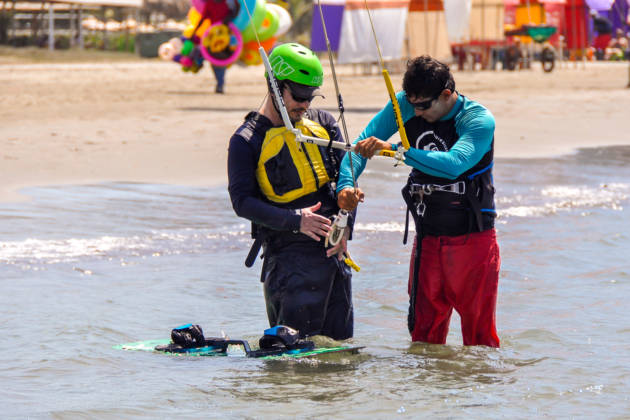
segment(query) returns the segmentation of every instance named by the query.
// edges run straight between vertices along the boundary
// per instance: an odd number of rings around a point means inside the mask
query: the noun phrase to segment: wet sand
[[[226,95],[214,94],[214,81],[208,68],[195,75],[184,73],[174,64],[153,60],[134,60],[129,62],[97,63],[0,64],[0,200],[19,200],[19,188],[36,185],[79,184],[114,181],[202,185],[220,185],[226,182],[226,160],[228,139],[248,111],[258,107],[265,93],[262,67],[233,67],[228,70]],[[587,63],[586,67],[570,65],[546,75],[538,66],[531,70],[512,72],[454,72],[459,92],[485,104],[496,116],[496,157],[534,157],[567,154],[579,147],[630,144],[628,131],[630,103],[627,63]],[[355,136],[388,99],[382,78],[375,67],[372,75],[363,75],[349,66],[338,68],[340,88],[344,97],[348,127],[351,137]],[[333,81],[327,76],[324,87],[326,99],[316,99],[313,106],[325,108],[337,115]],[[400,87],[402,74],[393,74],[394,85]]]

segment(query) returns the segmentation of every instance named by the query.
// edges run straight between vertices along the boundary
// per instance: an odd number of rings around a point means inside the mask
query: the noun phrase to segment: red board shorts
[[[445,344],[449,327],[449,323],[453,308],[459,313],[464,345],[484,345],[492,347],[499,347],[500,343],[496,330],[496,306],[500,260],[499,250],[494,229],[455,237],[443,236],[426,236],[422,242],[419,281],[416,289],[415,322],[411,335],[412,340],[439,344]],[[417,236],[413,248],[410,265],[409,284],[409,294],[412,289],[414,261],[417,249]]]

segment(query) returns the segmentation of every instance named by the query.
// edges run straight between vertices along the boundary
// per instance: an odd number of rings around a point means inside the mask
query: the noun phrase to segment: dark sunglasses
[[[314,98],[314,96],[304,97],[299,96],[294,93],[290,88],[288,88],[292,98],[293,98],[294,101],[299,102],[308,102],[310,103]]]
[[[424,101],[418,102],[414,102],[410,101],[408,97],[407,98],[408,103],[413,107],[416,109],[421,110],[426,110],[430,108],[435,100],[438,99],[441,94],[441,92],[437,94],[437,95],[430,99]]]
[[[293,91],[290,84],[286,83],[285,85],[290,94],[294,101],[299,102],[311,102],[314,98],[314,96],[303,97],[293,92]]]
[[[442,90],[433,97],[430,99],[424,101],[418,102],[411,102],[407,96],[406,97],[409,104],[416,109],[421,110],[426,110],[430,108],[431,108],[433,102],[439,98],[443,90],[448,89],[449,89],[449,81],[447,81],[444,86]]]

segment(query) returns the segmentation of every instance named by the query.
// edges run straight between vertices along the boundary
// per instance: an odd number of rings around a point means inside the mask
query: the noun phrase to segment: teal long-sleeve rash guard
[[[432,151],[412,148],[404,153],[404,163],[427,174],[448,179],[455,179],[478,163],[487,152],[491,149],[494,136],[495,122],[493,115],[482,105],[463,96],[458,94],[457,101],[449,113],[440,119],[440,121],[454,119],[455,128],[459,138],[451,149],[447,151]],[[354,143],[372,136],[376,137],[382,140],[387,140],[398,131],[391,100],[385,107],[372,119]],[[341,163],[339,179],[337,185],[337,193],[346,188],[352,188],[353,184],[348,153]],[[405,123],[416,115],[414,109],[407,100],[405,92],[401,91],[396,94],[400,106],[402,117]],[[367,160],[356,153],[352,153],[354,172],[357,179],[366,167]],[[414,139],[410,139],[410,143],[414,145]]]

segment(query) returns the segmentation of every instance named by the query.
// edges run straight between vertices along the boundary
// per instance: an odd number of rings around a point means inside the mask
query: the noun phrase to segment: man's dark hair
[[[407,61],[407,69],[404,75],[403,82],[403,89],[408,96],[427,98],[436,97],[445,89],[455,90],[455,82],[452,73],[447,65],[427,55],[423,55]]]

